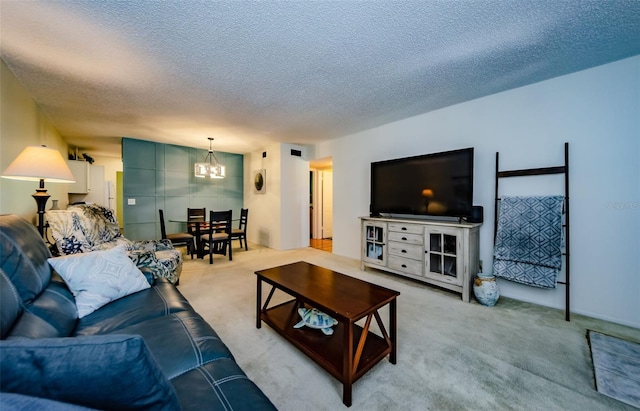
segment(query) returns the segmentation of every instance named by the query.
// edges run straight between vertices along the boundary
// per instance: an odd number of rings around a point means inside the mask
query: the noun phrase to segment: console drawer
[[[388,266],[391,269],[414,275],[421,276],[423,275],[423,262],[406,258],[389,255]]]
[[[414,244],[410,244],[392,241],[388,242],[388,251],[390,255],[395,255],[401,257],[409,258],[422,261],[424,257],[424,248],[422,245]]]
[[[401,232],[397,232],[389,231],[388,236],[388,241],[394,241],[402,243],[415,244],[422,245],[424,241],[424,234],[410,234]]]
[[[424,227],[420,225],[412,224],[392,223],[388,223],[388,230],[391,231],[406,233],[424,235]]]

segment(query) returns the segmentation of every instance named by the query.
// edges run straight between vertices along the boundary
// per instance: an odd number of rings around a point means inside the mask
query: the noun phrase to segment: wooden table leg
[[[353,373],[353,323],[347,321],[344,325],[344,341],[343,345],[344,349],[343,354],[343,404],[349,408],[352,404],[352,395]]]
[[[389,319],[389,329],[390,336],[389,336],[392,345],[389,360],[392,364],[396,364],[397,358],[396,359],[397,349],[397,316],[396,297],[390,302]]]
[[[256,308],[256,326],[259,330],[261,327],[261,302],[262,286],[262,282],[259,276],[257,278],[257,287]]]

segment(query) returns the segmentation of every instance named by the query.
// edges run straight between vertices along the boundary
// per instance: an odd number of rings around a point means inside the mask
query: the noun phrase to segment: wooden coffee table
[[[304,262],[297,262],[256,272],[257,282],[256,327],[260,329],[262,320],[326,370],[343,384],[343,403],[349,407],[352,402],[352,384],[388,354],[391,364],[396,364],[396,341],[397,323],[396,298],[401,293]],[[292,327],[301,320],[296,309],[303,306],[316,308],[338,320],[333,335],[327,336],[320,330],[304,327],[297,329]],[[276,288],[292,296],[292,300],[272,307],[268,307]],[[389,331],[388,334],[377,310],[389,304]],[[262,303],[262,281],[272,286],[264,305]],[[374,317],[383,336],[370,332],[370,324]],[[366,317],[363,327],[354,323]]]

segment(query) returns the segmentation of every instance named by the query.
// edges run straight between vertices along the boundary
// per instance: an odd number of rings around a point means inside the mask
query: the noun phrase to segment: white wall
[[[281,144],[281,192],[282,200],[281,213],[282,235],[281,250],[309,247],[310,227],[309,213],[310,181],[309,177],[310,169],[305,146]],[[292,149],[303,152],[301,157],[291,155]]]
[[[26,146],[39,145],[45,145],[59,150],[65,159],[67,155],[67,144],[51,124],[35,102],[19,82],[3,61],[0,60],[0,174],[4,171],[23,150]],[[38,183],[33,181],[25,181],[5,179],[0,179],[0,214],[16,214],[32,222],[37,223],[37,206],[31,195],[35,193]],[[67,184],[50,183],[44,184],[51,197],[47,203],[46,209],[51,208],[53,199],[58,199],[60,208],[67,207]]]
[[[123,165],[121,157],[113,157],[93,155],[95,162],[94,164],[104,166],[104,172],[105,186],[110,180],[115,187],[117,178],[116,176],[118,171],[123,171]],[[117,198],[117,192],[111,202],[111,208],[116,209],[117,202],[122,200]],[[108,205],[108,199],[105,192],[105,205]]]
[[[493,229],[495,153],[500,152],[501,170],[563,165],[563,142],[570,144],[570,162],[572,311],[640,328],[640,55],[632,58],[457,105],[320,144],[315,147],[317,158],[332,156],[334,175],[334,253],[358,259],[360,255],[360,227],[358,217],[368,214],[370,162],[380,160],[475,146],[475,172],[474,203],[485,207],[485,221],[481,230],[481,258],[487,271],[491,272]],[[542,290],[499,280],[502,295],[559,308],[564,307],[564,285],[554,290]],[[532,188],[527,194],[561,193],[562,185],[545,177],[527,177],[520,184],[511,184],[509,195]]]
[[[288,144],[272,144],[265,149],[266,157],[262,156],[263,151],[245,154],[244,171],[245,179],[244,200],[245,208],[249,208],[249,217],[247,229],[248,241],[279,250],[307,247],[309,243],[309,165],[306,152],[307,147]],[[254,180],[255,170],[266,169],[266,194],[254,194]],[[289,155],[292,148],[303,152],[303,157],[297,157]]]
[[[280,144],[273,144],[265,148],[266,157],[263,157],[263,151],[244,154],[244,206],[249,209],[247,231],[248,241],[275,249],[280,249],[281,238],[280,217],[281,200],[280,195]],[[254,180],[255,172],[261,169],[266,169],[266,191],[263,195],[254,193]]]

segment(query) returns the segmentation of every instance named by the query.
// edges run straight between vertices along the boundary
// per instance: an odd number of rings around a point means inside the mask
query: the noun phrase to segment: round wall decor
[[[254,193],[258,194],[262,194],[266,193],[266,172],[265,168],[260,170],[254,172]]]

